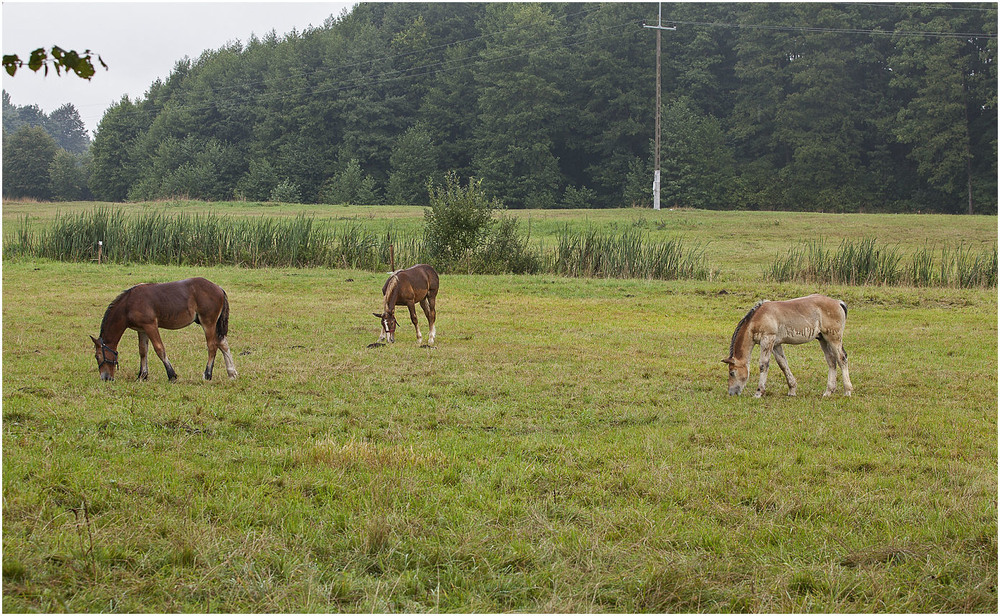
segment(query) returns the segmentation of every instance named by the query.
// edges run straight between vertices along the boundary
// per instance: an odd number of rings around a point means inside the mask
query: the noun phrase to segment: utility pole
[[[655,148],[655,162],[653,186],[653,204],[654,210],[660,210],[660,149],[661,131],[660,127],[661,105],[661,30],[676,30],[676,26],[666,27],[662,26],[662,2],[659,2],[658,21],[656,26],[643,24],[644,28],[656,29],[656,85],[655,134],[654,138]]]

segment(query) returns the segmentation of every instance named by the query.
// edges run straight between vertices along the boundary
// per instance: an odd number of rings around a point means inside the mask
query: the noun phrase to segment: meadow
[[[827,285],[764,281],[763,271],[775,256],[821,227],[832,241],[876,236],[907,252],[945,239],[992,247],[996,241],[996,218],[617,210],[590,212],[519,212],[540,242],[560,225],[643,226],[652,234],[702,241],[716,274],[709,280],[664,281],[501,275],[442,275],[436,347],[420,348],[405,317],[393,345],[373,349],[385,273],[352,269],[207,267],[3,259],[3,611],[142,612],[212,611],[849,612],[995,612],[997,608],[997,289]],[[119,379],[100,383],[88,335],[96,335],[104,309],[119,291],[138,282],[172,280],[194,275],[205,276],[227,289],[231,305],[230,340],[240,377],[203,382],[205,339],[198,327],[163,334],[179,382],[169,384],[159,361],[151,357],[149,382],[135,383],[138,361],[134,334],[122,338]],[[785,350],[800,386],[791,399],[779,371],[772,369],[765,398],[727,397],[724,358],[734,326],[756,300],[798,296],[817,291],[842,299],[850,306],[845,337],[855,394],[822,399],[827,367],[816,343]],[[345,208],[320,215],[419,228],[420,208]],[[75,205],[29,206],[39,225]],[[22,212],[4,203],[5,232]],[[303,210],[279,205],[266,215],[296,216]]]

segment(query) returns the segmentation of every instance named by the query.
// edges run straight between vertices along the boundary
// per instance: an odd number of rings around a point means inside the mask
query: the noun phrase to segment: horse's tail
[[[220,340],[225,339],[228,333],[229,317],[229,304],[227,294],[223,290],[223,306],[216,325],[216,331],[217,339]]]
[[[841,307],[845,314],[845,319],[846,319],[848,311],[847,306],[845,302],[841,300],[838,300]]]

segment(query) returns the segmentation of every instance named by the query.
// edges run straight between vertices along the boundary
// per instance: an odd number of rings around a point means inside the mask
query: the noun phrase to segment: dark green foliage
[[[194,198],[265,200],[284,178],[298,187],[303,202],[426,204],[425,183],[450,171],[482,179],[482,189],[511,208],[648,206],[651,202],[655,92],[654,33],[639,24],[655,19],[655,5],[637,3],[363,3],[319,28],[228,45],[177,65],[167,81],[155,81],[144,100],[124,101],[108,110],[95,139],[92,190],[101,199],[154,198],[185,190]],[[665,3],[662,16],[679,27],[663,34],[662,201],[668,206],[767,210],[997,212],[997,46],[995,5],[774,3],[768,4]]]
[[[60,201],[73,201],[86,199],[90,195],[87,183],[89,171],[89,157],[85,155],[75,156],[63,149],[59,149],[49,167],[50,189],[52,199]]]
[[[85,126],[73,104],[65,104],[54,111],[49,115],[44,126],[56,142],[58,146],[71,153],[80,154],[86,151],[90,144],[90,139]]]
[[[99,124],[92,147],[93,161],[90,188],[95,197],[100,200],[111,201],[124,201],[132,188],[139,180],[138,166],[134,152],[137,140],[149,126],[149,116],[144,112],[126,96],[118,103],[109,108]]]
[[[17,198],[26,197],[38,199],[48,199],[51,195],[49,170],[55,158],[58,149],[54,141],[45,130],[40,127],[24,126],[12,135],[5,136],[3,144],[3,198]]]
[[[365,174],[361,168],[359,160],[355,158],[348,161],[340,172],[328,180],[323,186],[320,193],[320,202],[331,204],[355,204],[372,205],[380,202],[377,192],[376,181],[369,175]]]
[[[470,179],[464,187],[455,173],[448,173],[442,185],[429,184],[430,208],[425,211],[425,224],[424,233],[428,256],[433,265],[442,270],[448,270],[463,264],[467,267],[476,248],[485,244],[494,224],[493,213],[503,209],[502,204],[494,198],[489,198],[482,189],[482,180]]]
[[[255,159],[250,161],[248,171],[241,177],[237,183],[234,196],[241,200],[264,201],[268,199],[272,192],[278,184],[278,176],[272,165],[265,159]]]
[[[18,106],[13,104],[8,93],[3,90],[3,130],[10,135],[23,126],[38,126],[44,128],[49,135],[53,138],[58,146],[74,154],[81,154],[89,148],[90,138],[75,106],[68,103],[58,108],[50,114],[46,114],[36,105]]]
[[[661,202],[669,207],[692,207],[706,209],[724,209],[730,202],[730,195],[734,189],[735,165],[731,149],[726,145],[724,132],[719,121],[712,117],[703,115],[693,108],[688,98],[665,105],[661,121],[665,133],[672,136],[661,145]]]
[[[442,272],[485,273],[535,273],[540,268],[540,258],[528,247],[529,237],[521,234],[519,220],[503,214],[503,204],[487,195],[482,186],[482,181],[471,177],[463,187],[456,174],[448,173],[441,185],[429,184],[430,208],[425,210],[424,243],[427,259]]]
[[[388,203],[404,205],[426,205],[428,197],[425,187],[428,181],[433,179],[438,172],[438,157],[429,131],[418,125],[408,130],[402,136],[394,149],[390,159],[391,173],[389,177],[386,199]]]

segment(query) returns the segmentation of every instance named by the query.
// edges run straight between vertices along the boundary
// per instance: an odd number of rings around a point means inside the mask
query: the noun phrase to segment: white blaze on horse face
[[[394,343],[394,329],[392,321],[390,319],[383,317],[382,321],[383,329],[383,334],[379,339],[388,339],[389,343]]]

